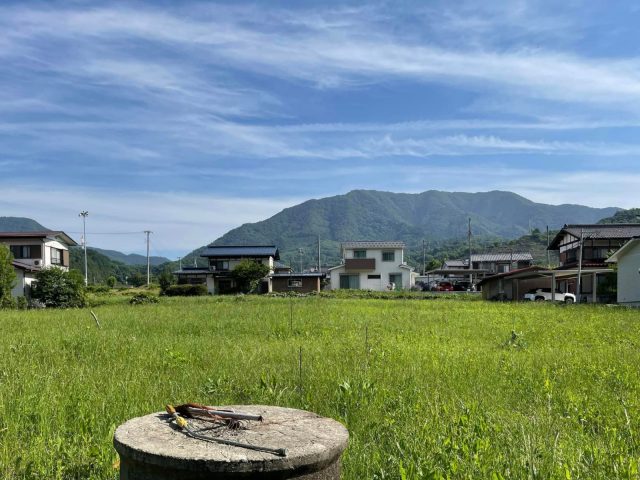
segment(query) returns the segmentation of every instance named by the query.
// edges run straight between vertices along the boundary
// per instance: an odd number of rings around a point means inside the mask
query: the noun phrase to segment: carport
[[[578,302],[582,303],[586,302],[597,303],[598,293],[598,276],[613,273],[610,268],[552,270],[534,266],[485,278],[480,282],[483,292],[483,298],[488,299],[520,300],[528,290],[535,288],[550,288],[552,293],[552,300],[555,300],[555,294],[559,284],[564,283],[565,291],[576,293]],[[579,298],[575,291],[579,275],[581,279],[581,294]]]

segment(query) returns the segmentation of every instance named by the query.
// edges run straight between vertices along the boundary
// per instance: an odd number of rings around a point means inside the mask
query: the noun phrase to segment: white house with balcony
[[[8,246],[14,258],[13,265],[17,278],[16,284],[12,291],[12,296],[29,296],[31,284],[34,282],[37,272],[44,268],[54,266],[67,270],[69,269],[69,247],[78,245],[74,240],[62,231],[39,231],[35,232],[0,232],[0,243]]]
[[[222,294],[235,292],[237,288],[232,273],[233,269],[243,260],[248,259],[269,266],[269,275],[262,280],[260,291],[263,293],[272,292],[272,286],[270,274],[274,272],[275,261],[280,259],[278,249],[272,245],[246,246],[226,246],[210,245],[199,255],[208,260],[208,267],[184,267],[175,272],[179,284],[199,284],[206,285],[209,294]]]
[[[329,269],[331,289],[360,289],[381,291],[394,289],[398,290],[409,289],[415,285],[415,271],[404,262],[404,253],[405,243],[398,241],[355,241],[341,243],[342,257],[342,264]]]

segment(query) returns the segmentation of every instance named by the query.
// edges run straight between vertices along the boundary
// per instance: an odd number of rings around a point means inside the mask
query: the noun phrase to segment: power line
[[[137,231],[135,232],[88,232],[89,234],[94,235],[136,235],[146,233],[143,231]],[[80,231],[69,231],[66,233],[77,234],[81,234],[84,232]]]

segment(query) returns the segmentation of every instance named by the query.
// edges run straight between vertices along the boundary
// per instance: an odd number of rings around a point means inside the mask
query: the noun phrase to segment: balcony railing
[[[376,267],[374,258],[360,258],[356,259],[345,259],[345,270],[358,270],[360,271],[375,270]]]

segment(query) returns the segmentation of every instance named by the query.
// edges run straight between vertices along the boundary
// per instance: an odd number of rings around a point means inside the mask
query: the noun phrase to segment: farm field
[[[133,306],[122,302],[93,307],[103,328],[98,329],[88,310],[0,311],[0,477],[4,479],[116,479],[118,474],[112,438],[115,427],[129,418],[164,409],[165,404],[191,401],[213,405],[238,404],[269,404],[306,409],[341,420],[350,429],[350,445],[343,458],[343,479],[486,478],[638,479],[640,420],[640,312],[620,308],[526,304],[499,304],[468,300],[388,300],[309,297],[298,298],[236,297],[162,298],[159,304]]]

